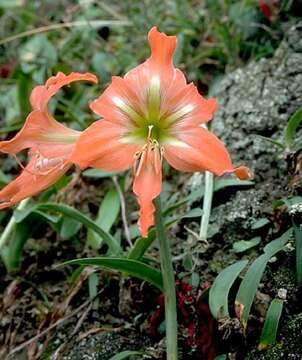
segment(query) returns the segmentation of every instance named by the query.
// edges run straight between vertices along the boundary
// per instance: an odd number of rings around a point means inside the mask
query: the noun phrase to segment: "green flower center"
[[[174,137],[171,131],[171,126],[173,123],[189,113],[193,110],[193,106],[189,104],[171,112],[165,111],[166,116],[161,116],[161,98],[160,79],[157,77],[153,77],[150,82],[146,101],[147,105],[145,113],[143,115],[135,110],[130,104],[126,104],[121,98],[114,98],[113,101],[117,107],[121,110],[131,119],[134,124],[133,128],[129,132],[125,137],[125,141],[130,142],[136,142],[145,143],[150,136],[150,127],[152,127],[152,139],[156,140],[158,143],[162,143],[174,138]]]

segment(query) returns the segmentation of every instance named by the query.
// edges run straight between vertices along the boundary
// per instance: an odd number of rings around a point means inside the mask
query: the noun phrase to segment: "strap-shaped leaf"
[[[296,276],[298,284],[299,285],[301,285],[302,283],[302,231],[300,226],[294,221],[293,222],[294,228],[294,232],[296,248]]]
[[[250,312],[251,307],[258,287],[262,277],[263,273],[268,262],[274,255],[284,248],[285,244],[289,239],[292,233],[292,227],[279,238],[269,243],[264,249],[264,254],[257,258],[251,265],[245,275],[242,281],[237,294],[235,302],[236,309],[236,313],[238,317],[242,322],[243,326],[246,327]]]
[[[114,254],[117,254],[121,252],[121,249],[115,238],[107,232],[105,231],[92,220],[78,210],[74,208],[64,204],[50,203],[45,203],[37,206],[38,210],[48,210],[58,212],[79,222],[86,226],[88,228],[92,230],[96,233],[101,236],[106,243]]]
[[[142,280],[147,281],[154,285],[161,290],[163,290],[163,285],[162,276],[160,271],[140,261],[125,258],[117,257],[95,257],[93,258],[85,258],[72,260],[64,263],[65,264],[90,265],[94,265],[111,270],[121,271],[126,274],[131,276],[136,277]]]
[[[263,329],[262,330],[260,341],[258,348],[260,350],[262,350],[272,345],[276,342],[276,338],[277,334],[278,326],[282,311],[283,307],[283,300],[279,299],[274,299],[271,303],[267,312]]]
[[[111,188],[106,194],[103,199],[100,205],[97,216],[94,222],[101,228],[108,233],[116,220],[119,214],[120,210],[120,200],[118,192],[115,188]],[[87,242],[91,247],[95,249],[99,249],[103,242],[103,238],[94,232],[89,228],[87,236]]]
[[[123,360],[129,358],[131,356],[140,355],[140,356],[144,355],[144,353],[137,351],[131,351],[127,350],[119,353],[110,358],[109,360]]]
[[[291,149],[294,141],[294,137],[296,133],[297,128],[298,128],[302,121],[302,107],[301,107],[293,114],[288,122],[286,127],[284,136],[285,142],[288,148]]]
[[[209,304],[212,315],[217,319],[229,317],[228,306],[228,297],[230,289],[234,282],[248,262],[248,260],[243,260],[229,266],[219,273],[210,289],[209,294]]]

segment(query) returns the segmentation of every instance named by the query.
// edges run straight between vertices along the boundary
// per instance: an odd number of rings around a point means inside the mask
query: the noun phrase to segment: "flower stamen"
[[[36,151],[31,154],[30,154],[33,159],[34,157],[34,175],[47,175],[54,170],[61,167],[62,169],[64,166],[64,159],[61,157],[48,158],[43,156],[39,151]]]
[[[156,174],[159,174],[161,169],[160,168],[162,162],[163,154],[163,147],[160,146],[158,141],[152,138],[151,136],[154,125],[148,125],[148,132],[147,141],[140,150],[136,152],[134,156],[134,160],[133,171],[135,176],[139,176],[141,172],[143,167],[146,163],[154,167]]]

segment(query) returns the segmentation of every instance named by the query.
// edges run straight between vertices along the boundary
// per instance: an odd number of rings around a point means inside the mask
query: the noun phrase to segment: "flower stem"
[[[16,222],[14,216],[12,215],[3,232],[0,238],[0,250],[1,250],[8,240],[15,228],[16,224]],[[23,210],[29,202],[30,198],[25,198],[27,199],[22,200],[18,206],[17,205],[17,210]]]
[[[211,211],[213,194],[214,182],[214,174],[206,170],[205,175],[205,189],[203,201],[203,213],[201,221],[200,231],[199,236],[200,240],[205,241],[207,241],[207,234],[210,217]]]
[[[178,356],[177,333],[177,311],[176,298],[175,283],[170,246],[166,235],[162,213],[160,196],[154,201],[156,209],[155,219],[156,221],[156,231],[160,249],[160,253],[161,267],[163,279],[165,302],[165,312],[166,334],[167,360],[177,360]]]

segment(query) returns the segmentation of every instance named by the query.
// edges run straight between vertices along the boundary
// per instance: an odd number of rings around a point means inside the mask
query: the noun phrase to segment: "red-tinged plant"
[[[11,74],[13,70],[16,63],[16,60],[14,59],[13,58],[10,62],[0,65],[0,78],[8,78]]]
[[[154,224],[154,209],[153,200],[160,194],[162,179],[162,159],[166,159],[170,165],[178,170],[191,172],[208,170],[219,176],[229,172],[234,172],[241,180],[249,177],[248,169],[244,167],[234,168],[224,144],[213,134],[201,126],[211,120],[218,104],[215,99],[205,99],[198,92],[197,88],[192,83],[187,84],[184,74],[173,66],[173,56],[176,46],[176,37],[159,33],[154,26],[150,31],[148,36],[151,49],[151,57],[142,64],[131,70],[123,77],[114,77],[111,84],[100,97],[91,104],[90,108],[104,119],[95,122],[87,129],[83,133],[77,142],[71,160],[83,168],[90,166],[108,171],[121,171],[132,167],[134,174],[133,190],[137,197],[140,208],[139,226],[143,237],[147,236],[149,227]]]
[[[216,353],[214,337],[215,321],[210,312],[208,304],[200,300],[202,294],[206,288],[205,285],[198,289],[193,289],[192,285],[177,280],[176,285],[177,313],[178,319],[178,325],[183,328],[184,343],[183,347],[185,352],[191,352],[193,357],[195,353],[198,354],[198,358],[210,360],[214,359]],[[164,295],[159,295],[157,302],[157,308],[149,318],[150,332],[152,336],[157,337],[157,329],[164,319]]]
[[[273,19],[273,15],[276,10],[277,6],[278,6],[279,2],[278,0],[259,0],[258,6],[263,15],[264,15],[271,23]]]
[[[22,129],[10,140],[0,142],[0,152],[12,155],[17,159],[16,154],[25,149],[29,149],[28,153],[29,157],[28,163],[25,167],[18,161],[23,169],[21,174],[0,191],[0,210],[15,204],[23,199],[38,193],[56,182],[72,165],[70,161],[70,157],[75,145],[76,140],[80,137],[81,132],[66,127],[56,121],[48,111],[47,106],[50,98],[58,92],[63,86],[75,81],[83,80],[97,82],[95,75],[87,73],[86,74],[74,73],[67,75],[59,73],[48,79],[45,85],[38,86],[34,88],[31,94],[30,101],[33,111],[29,114]]]

